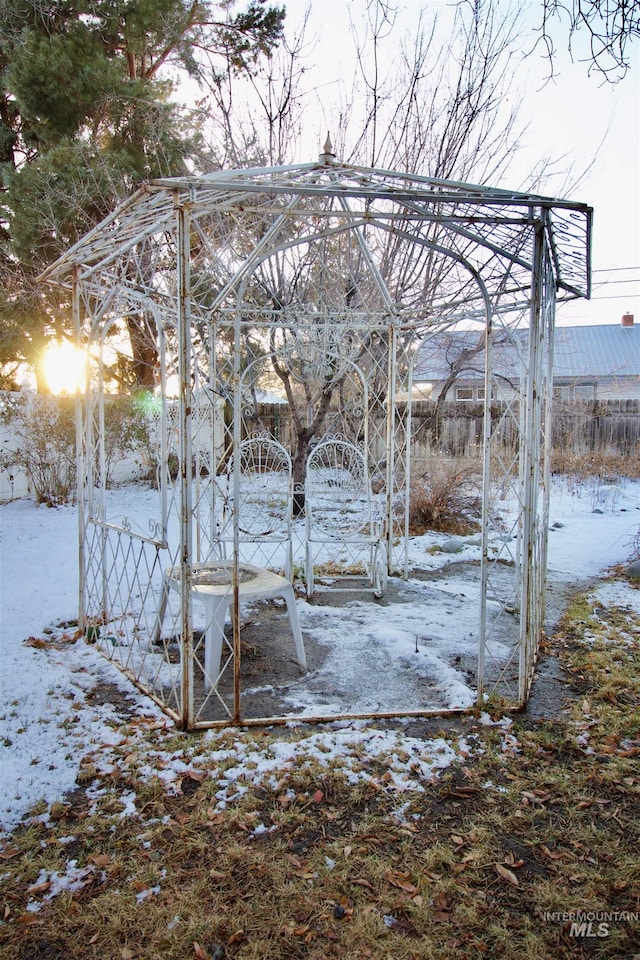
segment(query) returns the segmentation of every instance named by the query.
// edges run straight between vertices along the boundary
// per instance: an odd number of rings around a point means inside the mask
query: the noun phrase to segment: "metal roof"
[[[556,328],[554,340],[554,376],[571,378],[592,376],[605,377],[631,376],[640,378],[640,329],[636,326],[623,326],[619,324],[605,324],[590,326],[570,326]]]
[[[554,337],[554,355],[553,372],[554,378],[578,379],[614,377],[640,377],[640,327],[617,324],[556,327]],[[414,375],[416,381],[437,381],[445,379],[451,370],[446,357],[447,348],[459,353],[476,345],[481,332],[464,330],[437,332],[422,344],[416,360]],[[518,364],[519,344],[503,340],[493,345],[492,370],[496,376],[512,379],[519,379]],[[461,374],[461,378],[475,379],[484,376],[485,352],[483,348],[471,358]],[[511,332],[511,338],[525,341],[529,330],[522,329]]]
[[[592,208],[581,203],[539,195],[358,166],[337,162],[332,154],[323,154],[317,162],[282,167],[226,170],[200,176],[153,180],[147,183],[43,272],[40,279],[69,285],[72,269],[77,268],[81,277],[99,285],[117,260],[126,256],[140,244],[174,230],[177,207],[188,208],[192,220],[204,223],[207,217],[244,216],[267,218],[314,219],[327,223],[336,217],[359,227],[376,227],[381,231],[401,233],[409,242],[426,243],[481,273],[488,290],[503,296],[505,272],[511,271],[510,287],[526,295],[533,263],[532,234],[535,224],[542,224],[547,233],[559,295],[570,298],[590,296],[590,273]]]

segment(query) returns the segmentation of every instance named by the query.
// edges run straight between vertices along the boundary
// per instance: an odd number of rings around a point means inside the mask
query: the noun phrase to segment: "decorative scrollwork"
[[[250,419],[256,416],[257,412],[257,408],[253,398],[243,396],[241,402],[241,416],[244,418]]]
[[[148,524],[149,533],[152,538],[156,540],[162,539],[162,533],[163,527],[161,521],[154,519],[149,519]]]
[[[335,315],[326,310],[310,312],[306,305],[293,315],[291,309],[287,324],[279,329],[276,338],[278,360],[294,380],[301,383],[322,383],[328,386],[341,380],[358,359],[362,349],[362,336],[351,326],[352,318],[348,313]]]

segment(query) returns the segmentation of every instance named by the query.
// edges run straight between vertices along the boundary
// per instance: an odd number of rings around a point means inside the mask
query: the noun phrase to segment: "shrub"
[[[554,449],[551,458],[551,469],[552,473],[565,476],[575,480],[588,479],[595,477],[607,482],[611,482],[619,478],[640,479],[640,454],[636,451],[623,454],[608,453],[593,453],[588,455],[576,454],[570,450]]]
[[[427,471],[411,484],[409,512],[409,531],[411,535],[419,535],[428,530],[446,532],[459,535],[465,535],[479,530],[482,505],[481,494],[481,478],[477,464],[470,464],[459,461],[434,461]]]
[[[72,501],[75,497],[77,472],[76,451],[75,398],[24,394],[17,395],[5,394],[0,405],[0,423],[11,427],[14,439],[11,449],[0,452],[0,469],[22,468],[26,471],[32,492],[38,502],[52,506]],[[127,455],[138,450],[147,450],[150,445],[150,425],[143,406],[132,397],[106,397],[105,402],[105,484],[110,484],[113,469],[117,462]]]
[[[2,469],[21,467],[26,471],[32,491],[38,503],[55,505],[67,502],[73,498],[76,484],[75,402],[72,398],[59,398],[21,394],[3,398],[0,414],[1,423],[11,427],[15,440],[14,449],[1,451],[0,462]]]
[[[154,443],[152,437],[153,429],[150,417],[144,401],[138,397],[122,396],[107,396],[104,401],[105,405],[105,425],[104,430],[106,485],[111,484],[113,468],[117,462],[132,453],[140,453],[145,463],[149,462]]]

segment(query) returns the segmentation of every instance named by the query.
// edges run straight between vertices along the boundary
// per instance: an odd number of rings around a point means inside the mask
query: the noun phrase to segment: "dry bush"
[[[554,448],[551,458],[551,469],[552,473],[576,479],[598,478],[606,482],[612,482],[619,478],[640,479],[640,453],[610,454],[605,453],[577,454],[568,449]]]
[[[53,506],[70,502],[74,499],[76,490],[76,439],[75,398],[24,393],[16,395],[6,393],[0,400],[0,424],[11,429],[13,442],[0,451],[0,470],[23,469],[29,478],[30,487],[37,502]],[[148,452],[151,445],[151,428],[145,404],[138,397],[122,396],[105,397],[104,454],[105,483],[111,484],[113,470],[118,462],[129,454],[138,453],[141,459],[149,459]],[[99,473],[99,456],[96,450],[96,473]]]
[[[410,492],[409,531],[411,535],[420,535],[429,530],[464,535],[478,531],[480,524],[482,499],[481,494],[482,481],[479,462],[447,461],[434,461],[422,475],[413,481]]]

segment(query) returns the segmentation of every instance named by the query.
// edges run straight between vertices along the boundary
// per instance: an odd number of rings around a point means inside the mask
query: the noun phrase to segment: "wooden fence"
[[[576,456],[601,455],[631,455],[639,451],[640,431],[640,400],[566,401],[554,400],[552,408],[552,449]],[[419,458],[430,456],[438,452],[453,456],[475,457],[481,455],[483,431],[483,404],[447,402],[443,405],[440,423],[436,423],[436,401],[420,401],[413,406],[412,453]],[[492,417],[498,427],[500,443],[514,452],[518,444],[518,430],[517,417],[510,417],[500,420],[506,405],[502,402],[493,402]]]
[[[555,400],[552,413],[552,448],[566,457],[631,456],[640,452],[640,400],[567,401]],[[474,458],[482,456],[483,404],[448,402],[443,405],[440,423],[436,424],[436,401],[420,401],[413,404],[411,451],[412,459],[417,463],[438,456]],[[17,444],[16,425],[4,422],[0,416],[0,501],[27,495],[30,489],[29,480],[24,469],[6,464]],[[290,449],[294,438],[286,404],[261,404],[258,418],[247,429],[266,429]],[[518,416],[501,418],[506,406],[504,402],[494,402],[491,413],[497,426],[499,443],[506,454],[515,454],[518,447]],[[136,475],[137,459],[132,474],[127,460],[118,465],[116,480],[124,480]],[[0,414],[3,397],[11,396],[0,394]]]

